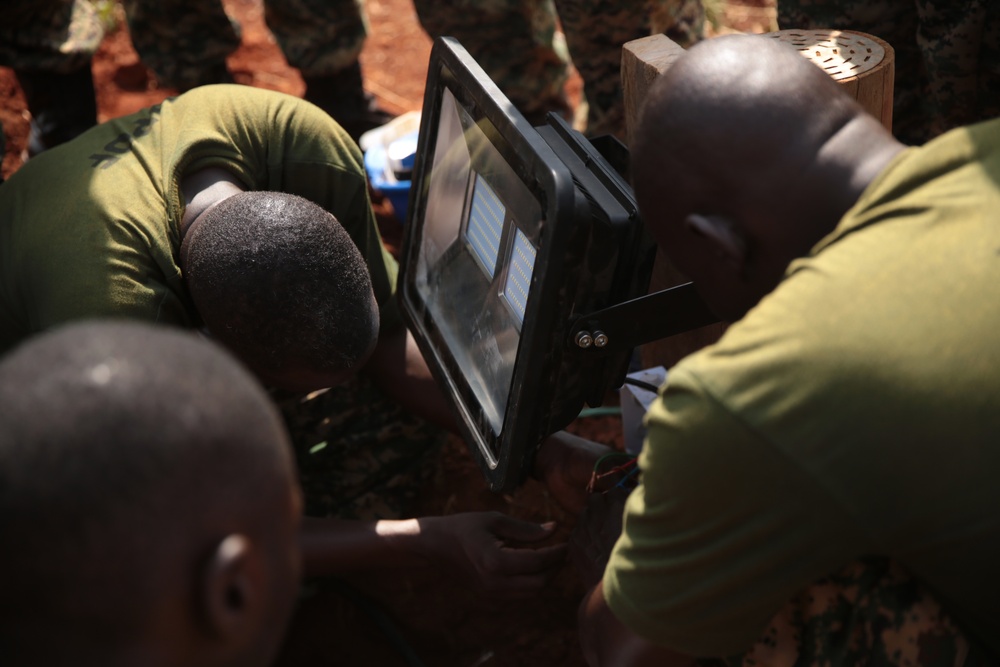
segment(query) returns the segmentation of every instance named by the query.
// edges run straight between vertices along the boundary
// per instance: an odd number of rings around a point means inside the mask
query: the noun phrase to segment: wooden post
[[[651,36],[626,43],[623,48],[621,71],[628,142],[631,146],[633,129],[637,123],[641,106],[644,101],[653,82],[675,62],[686,50],[662,34],[656,34]]]
[[[892,116],[894,73],[894,50],[888,43],[872,35],[855,31],[821,30],[800,30],[791,29],[765,33],[765,36],[781,41],[797,49],[805,57],[824,70],[869,113],[880,120],[886,129],[892,130]]]
[[[854,31],[818,30],[781,30],[764,35],[785,42],[799,50],[801,54],[828,72],[859,104],[891,130],[894,68],[894,51],[889,44],[871,35]],[[621,69],[623,84],[627,135],[630,142],[648,91],[655,79],[664,72],[684,53],[684,49],[661,33],[626,43],[623,48]],[[645,345],[641,350],[644,367],[660,365],[669,367],[688,354],[716,341],[726,329],[724,325],[716,324]],[[662,250],[658,250],[650,288],[651,293],[685,282],[686,278],[676,269]]]
[[[658,34],[626,43],[623,48],[622,59],[622,70],[626,125],[626,134],[631,145],[633,129],[637,124],[642,105],[653,82],[675,62],[684,53],[684,49],[664,35]],[[643,345],[641,351],[643,367],[663,366],[669,368],[685,356],[716,341],[725,330],[725,325],[715,324]],[[658,249],[650,286],[651,293],[683,283],[688,281],[674,266],[662,249]]]

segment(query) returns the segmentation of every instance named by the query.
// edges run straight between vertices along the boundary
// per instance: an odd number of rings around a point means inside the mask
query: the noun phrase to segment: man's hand
[[[523,598],[536,593],[551,577],[565,560],[566,545],[533,548],[517,545],[539,542],[551,536],[555,527],[553,523],[539,524],[514,519],[498,512],[476,512],[418,519],[423,545],[422,554],[430,562],[458,568],[475,585],[489,595],[506,598]]]
[[[517,520],[497,512],[475,512],[436,517],[397,520],[361,521],[305,517],[300,534],[300,542],[305,576],[343,575],[348,572],[384,568],[417,567],[444,567],[450,573],[459,571],[474,585],[489,594],[504,597],[525,597],[539,590],[566,560],[566,544],[536,548],[523,545],[541,542],[553,534],[555,526]]]
[[[561,430],[547,438],[540,447],[535,460],[534,476],[546,485],[550,494],[564,509],[575,514],[583,511],[589,494],[587,488],[597,462],[602,456],[616,452],[611,448],[579,437]]]

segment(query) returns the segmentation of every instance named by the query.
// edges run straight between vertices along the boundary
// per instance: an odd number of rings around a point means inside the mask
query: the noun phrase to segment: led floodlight
[[[611,162],[614,151],[601,152],[554,114],[545,125],[533,129],[456,40],[442,37],[435,42],[430,62],[404,239],[398,292],[404,316],[438,382],[451,399],[464,434],[493,490],[511,489],[525,478],[540,440],[574,420],[585,402],[598,406],[608,390],[622,383],[633,348],[647,332],[643,326],[594,317],[647,292],[655,249],[640,223],[631,189]],[[679,331],[702,325],[708,316],[695,298],[692,318],[670,325]],[[600,327],[623,334],[609,336]],[[619,158],[626,152],[617,144]]]

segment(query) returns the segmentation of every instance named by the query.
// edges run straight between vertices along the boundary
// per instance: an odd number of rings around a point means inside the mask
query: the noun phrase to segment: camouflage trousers
[[[856,562],[834,575],[824,578],[797,595],[773,618],[762,636],[749,652],[726,659],[699,660],[699,667],[819,667],[836,666],[903,667],[975,667],[998,664],[982,648],[959,629],[930,594],[900,567],[887,559],[873,558]]]
[[[64,74],[73,72],[88,64],[104,36],[104,30],[99,16],[91,3],[85,0],[8,0],[3,7],[3,20],[0,24],[0,65],[20,70],[30,70]]]
[[[225,58],[240,46],[240,27],[225,13],[221,0],[124,0],[132,42],[143,62],[154,72],[162,85],[184,90],[206,83],[218,82],[225,73]],[[361,0],[264,0],[265,20],[290,65],[299,69],[303,76],[324,76],[344,70],[356,63],[368,32],[368,24]]]
[[[612,134],[625,141],[624,101],[621,74],[621,49],[626,42],[660,32],[686,49],[704,37],[705,12],[701,0],[628,0],[616,2],[605,0],[556,0],[559,18],[563,27],[572,61],[583,79],[588,108],[587,133],[592,136]]]
[[[274,394],[290,433],[304,494],[306,515],[350,519],[393,519],[406,515],[419,490],[434,472],[436,456],[447,437],[443,431],[408,413],[398,404],[384,396],[367,377],[362,374],[339,386],[307,395]]]
[[[946,130],[1000,115],[1000,3],[991,0],[812,0],[779,0],[778,21],[781,28],[821,28],[852,29],[872,34],[888,42],[895,50],[894,132],[899,139],[909,144],[920,144]]]
[[[457,38],[520,111],[533,122],[540,122],[548,111],[566,112],[567,103],[563,87],[566,81],[569,58],[580,73],[588,106],[587,133],[593,135],[612,133],[624,139],[624,109],[620,69],[622,44],[660,31],[686,47],[702,38],[705,15],[701,0],[627,0],[620,2],[599,0],[415,0],[414,4],[421,24],[432,37],[447,35]],[[561,24],[568,48],[564,49],[556,38],[556,24]]]
[[[547,111],[568,112],[568,105],[563,88],[567,78],[568,57],[564,46],[556,45],[557,18],[553,0],[414,0],[414,6],[421,24],[431,37],[450,36],[457,38],[520,111],[533,121],[539,122]]]

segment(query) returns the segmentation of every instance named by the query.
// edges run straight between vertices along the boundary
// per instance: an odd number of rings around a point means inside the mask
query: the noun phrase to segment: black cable
[[[659,387],[650,383],[640,380],[628,377],[626,377],[624,381],[625,384],[629,384],[652,392],[655,394],[659,392]]]

